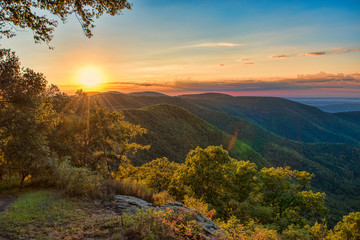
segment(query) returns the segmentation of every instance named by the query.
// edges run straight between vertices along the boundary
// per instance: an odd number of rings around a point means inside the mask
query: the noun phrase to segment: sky
[[[95,22],[94,36],[90,39],[86,38],[76,18],[72,15],[65,24],[60,24],[54,34],[54,40],[49,44],[55,48],[51,51],[46,44],[34,44],[31,31],[20,31],[15,38],[0,40],[1,47],[10,48],[15,51],[20,58],[23,66],[45,74],[49,83],[58,85],[62,91],[71,93],[80,88],[90,91],[118,91],[123,92],[156,91],[172,95],[206,92],[221,92],[233,95],[275,96],[286,97],[360,97],[360,1],[314,1],[306,1],[276,0],[272,1],[238,0],[234,1],[196,0],[171,1],[166,0],[129,0],[133,5],[131,10],[124,10],[122,15],[102,17]]]

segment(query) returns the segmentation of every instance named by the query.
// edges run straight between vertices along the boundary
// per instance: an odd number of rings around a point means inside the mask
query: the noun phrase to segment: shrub
[[[226,240],[264,240],[276,240],[280,239],[277,234],[276,230],[265,228],[261,224],[257,224],[253,221],[247,222],[246,225],[241,223],[239,219],[238,220],[235,216],[231,216],[226,222],[218,222],[218,224],[224,231],[218,232],[217,239]]]
[[[200,200],[186,195],[184,199],[184,202],[187,206],[197,210],[206,216],[207,218],[212,219],[213,215],[216,214],[216,210],[215,209],[209,210],[209,208],[208,204],[203,201]]]
[[[61,163],[57,170],[57,184],[65,195],[72,197],[102,198],[103,196],[100,180],[100,177],[90,170],[86,168],[80,167],[81,168],[71,166],[68,161],[63,161],[65,162]]]
[[[115,194],[131,196],[137,197],[144,200],[149,202],[153,202],[153,192],[144,184],[140,182],[129,180],[122,180],[122,181],[111,179],[107,179],[103,181],[103,186],[107,194],[107,195],[111,195]]]
[[[165,224],[165,219],[164,213],[160,211],[159,212],[148,210],[149,211],[139,210],[136,215],[131,215],[125,216],[123,222],[123,226],[120,230],[118,234],[119,239],[162,239],[166,240],[175,239],[179,239],[173,231],[169,225]]]
[[[169,195],[167,191],[164,191],[157,193],[153,195],[153,199],[155,204],[160,206],[170,202],[174,202],[175,201],[173,197]]]

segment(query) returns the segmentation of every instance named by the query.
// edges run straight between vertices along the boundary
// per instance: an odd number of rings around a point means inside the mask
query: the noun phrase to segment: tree
[[[360,239],[360,212],[353,212],[348,215],[343,217],[343,221],[338,222],[334,228],[334,229],[330,231],[326,239],[332,240],[339,239],[356,240]]]
[[[51,100],[48,93],[47,82],[44,76],[29,69],[21,69],[19,60],[14,53],[3,49],[0,52],[0,97],[1,101],[0,122],[0,142],[1,146],[0,157],[0,163],[10,171],[19,174],[21,178],[21,185],[27,175],[35,175],[49,163],[50,153],[47,144],[47,132],[56,125],[56,114],[53,110]]]
[[[163,190],[166,190],[170,184],[172,176],[174,175],[174,173],[178,167],[178,163],[171,162],[165,157],[161,158],[158,158],[150,162],[145,164],[141,167],[142,169],[143,175],[145,179],[145,182],[148,187],[156,192],[159,192]]]
[[[205,149],[198,147],[194,150],[189,152],[184,164],[180,166],[175,173],[169,188],[169,193],[182,200],[185,195],[191,196],[202,200],[214,207],[220,216],[225,214],[226,204],[230,199],[231,191],[231,187],[233,180],[235,166],[234,164],[236,160],[229,157],[228,152],[221,147],[223,146],[210,146]]]
[[[74,14],[77,18],[82,27],[84,34],[88,37],[92,37],[92,29],[95,27],[94,22],[94,18],[100,18],[104,13],[112,15],[121,14],[123,9],[131,9],[131,4],[126,0],[85,0],[87,1],[75,0],[66,1],[58,0],[24,0],[20,1],[14,0],[0,0],[0,37],[3,36],[10,38],[16,35],[17,28],[24,29],[29,29],[33,31],[34,39],[36,43],[43,42],[48,43],[52,40],[54,30],[57,26],[59,21],[54,18],[59,18],[64,24],[70,15]],[[47,13],[43,15],[39,14],[40,11]]]
[[[290,170],[289,166],[285,168],[278,167],[280,168],[263,168],[259,173],[259,180],[260,192],[262,196],[262,203],[268,206],[271,206],[274,211],[274,215],[271,221],[277,223],[280,227],[281,231],[291,224],[296,224],[303,227],[311,219],[322,220],[328,212],[324,204],[325,198],[325,193],[315,193],[310,190],[310,183],[313,175],[305,171]]]
[[[51,148],[60,158],[69,156],[73,165],[79,167],[87,167],[93,170],[101,171],[104,175],[113,176],[118,169],[120,164],[126,160],[129,153],[133,153],[140,149],[148,149],[150,146],[143,146],[133,141],[136,136],[146,133],[146,129],[142,128],[138,125],[132,124],[123,120],[123,116],[121,112],[117,111],[111,111],[101,106],[82,91],[78,91],[75,96],[68,98],[57,94],[55,95],[59,102],[55,102],[61,116],[59,123],[57,127],[51,134],[51,140],[50,144]]]

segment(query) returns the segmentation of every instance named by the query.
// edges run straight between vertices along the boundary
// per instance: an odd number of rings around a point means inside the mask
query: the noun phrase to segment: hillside
[[[293,140],[307,142],[325,142],[342,143],[358,145],[360,140],[360,126],[340,118],[335,115],[321,111],[317,108],[281,98],[267,97],[233,97],[229,95],[213,93],[206,94],[186,95],[181,96],[181,97],[206,108],[213,110],[227,113],[237,117],[240,117],[257,124],[279,135]]]
[[[149,91],[146,91],[142,92],[135,92],[129,93],[129,95],[140,96],[166,96],[168,95],[156,92]]]
[[[202,147],[206,147],[210,145],[222,145],[228,149],[231,137],[230,135],[213,126],[191,113],[181,108],[165,104],[160,104],[144,108],[123,111],[126,120],[136,124],[140,124],[144,128],[148,129],[148,133],[141,137],[137,138],[136,141],[144,145],[151,145],[151,149],[144,151],[140,151],[131,157],[133,163],[139,165],[150,161],[154,159],[166,156],[172,161],[177,162],[183,162],[187,153],[198,146]],[[261,165],[265,164],[261,155],[253,150],[249,146],[242,142],[236,140],[230,151],[231,156],[243,159],[247,159]]]
[[[359,126],[360,126],[360,111],[354,111],[350,112],[346,112],[336,113],[334,115],[337,117],[342,119],[353,123]]]
[[[230,153],[234,158],[254,161],[260,166],[290,166],[294,169],[305,170],[314,174],[313,187],[320,191],[325,191],[328,195],[327,204],[333,206],[331,220],[333,222],[345,213],[360,209],[358,202],[360,189],[360,164],[358,160],[360,156],[360,148],[344,144],[326,143],[302,143],[281,137],[245,120],[227,113],[210,110],[190,102],[188,99],[175,97],[139,97],[121,94],[108,94],[95,96],[104,104],[114,109],[122,109],[127,120],[147,128],[150,132],[141,139],[137,139],[142,143],[152,145],[152,149],[138,153],[131,159],[137,163],[142,163],[164,155],[173,161],[184,161],[187,151],[196,146],[223,144],[226,149],[231,135],[236,135],[240,145],[250,147],[250,156],[256,158],[258,152],[262,157],[260,161],[244,157],[244,152],[235,147]]]

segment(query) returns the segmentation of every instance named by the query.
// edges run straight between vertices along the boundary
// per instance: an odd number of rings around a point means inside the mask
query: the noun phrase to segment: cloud
[[[334,55],[346,53],[356,52],[360,52],[360,49],[336,49],[335,51],[331,51],[327,54],[330,55]]]
[[[311,52],[305,53],[305,55],[312,56],[320,56],[327,55],[327,52],[323,51],[321,52]]]
[[[247,62],[243,64],[247,65],[252,65],[256,63],[253,62]]]
[[[360,52],[360,49],[356,48],[355,49],[351,49],[335,48],[337,49],[332,49],[323,51],[305,52],[289,54],[275,55],[271,56],[271,58],[276,58],[281,59],[293,57],[310,56],[312,57],[321,56],[333,55],[342,54],[356,52]]]
[[[219,64],[220,67],[221,65],[221,67],[226,65],[224,64]]]
[[[288,58],[291,56],[287,55],[279,55],[275,56],[271,56],[271,58]]]
[[[329,74],[321,72],[320,73],[311,75],[300,75],[296,78],[292,79],[264,80],[249,80],[207,81],[195,81],[190,79],[188,80],[176,81],[174,88],[181,92],[192,91],[192,92],[197,91],[205,92],[209,91],[228,92],[240,92],[273,91],[303,90],[330,89],[343,89],[341,90],[349,89],[352,91],[360,91],[360,74],[345,75],[343,74]]]
[[[203,43],[195,45],[192,46],[194,47],[232,47],[243,46],[243,44],[236,43],[224,42],[211,42],[207,43]]]
[[[121,92],[148,91],[157,91],[172,95],[176,95],[189,93],[210,92],[220,92],[234,95],[283,96],[304,96],[311,93],[314,96],[344,96],[359,96],[360,88],[360,73],[348,74],[332,74],[320,72],[315,74],[299,74],[296,78],[286,79],[257,79],[228,80],[218,81],[197,81],[189,77],[179,77],[171,81],[153,81],[131,82],[127,81],[121,82],[109,82],[102,85],[101,91],[117,91]],[[66,90],[69,93],[72,88],[72,94],[77,88],[69,86],[59,86],[62,90]]]

